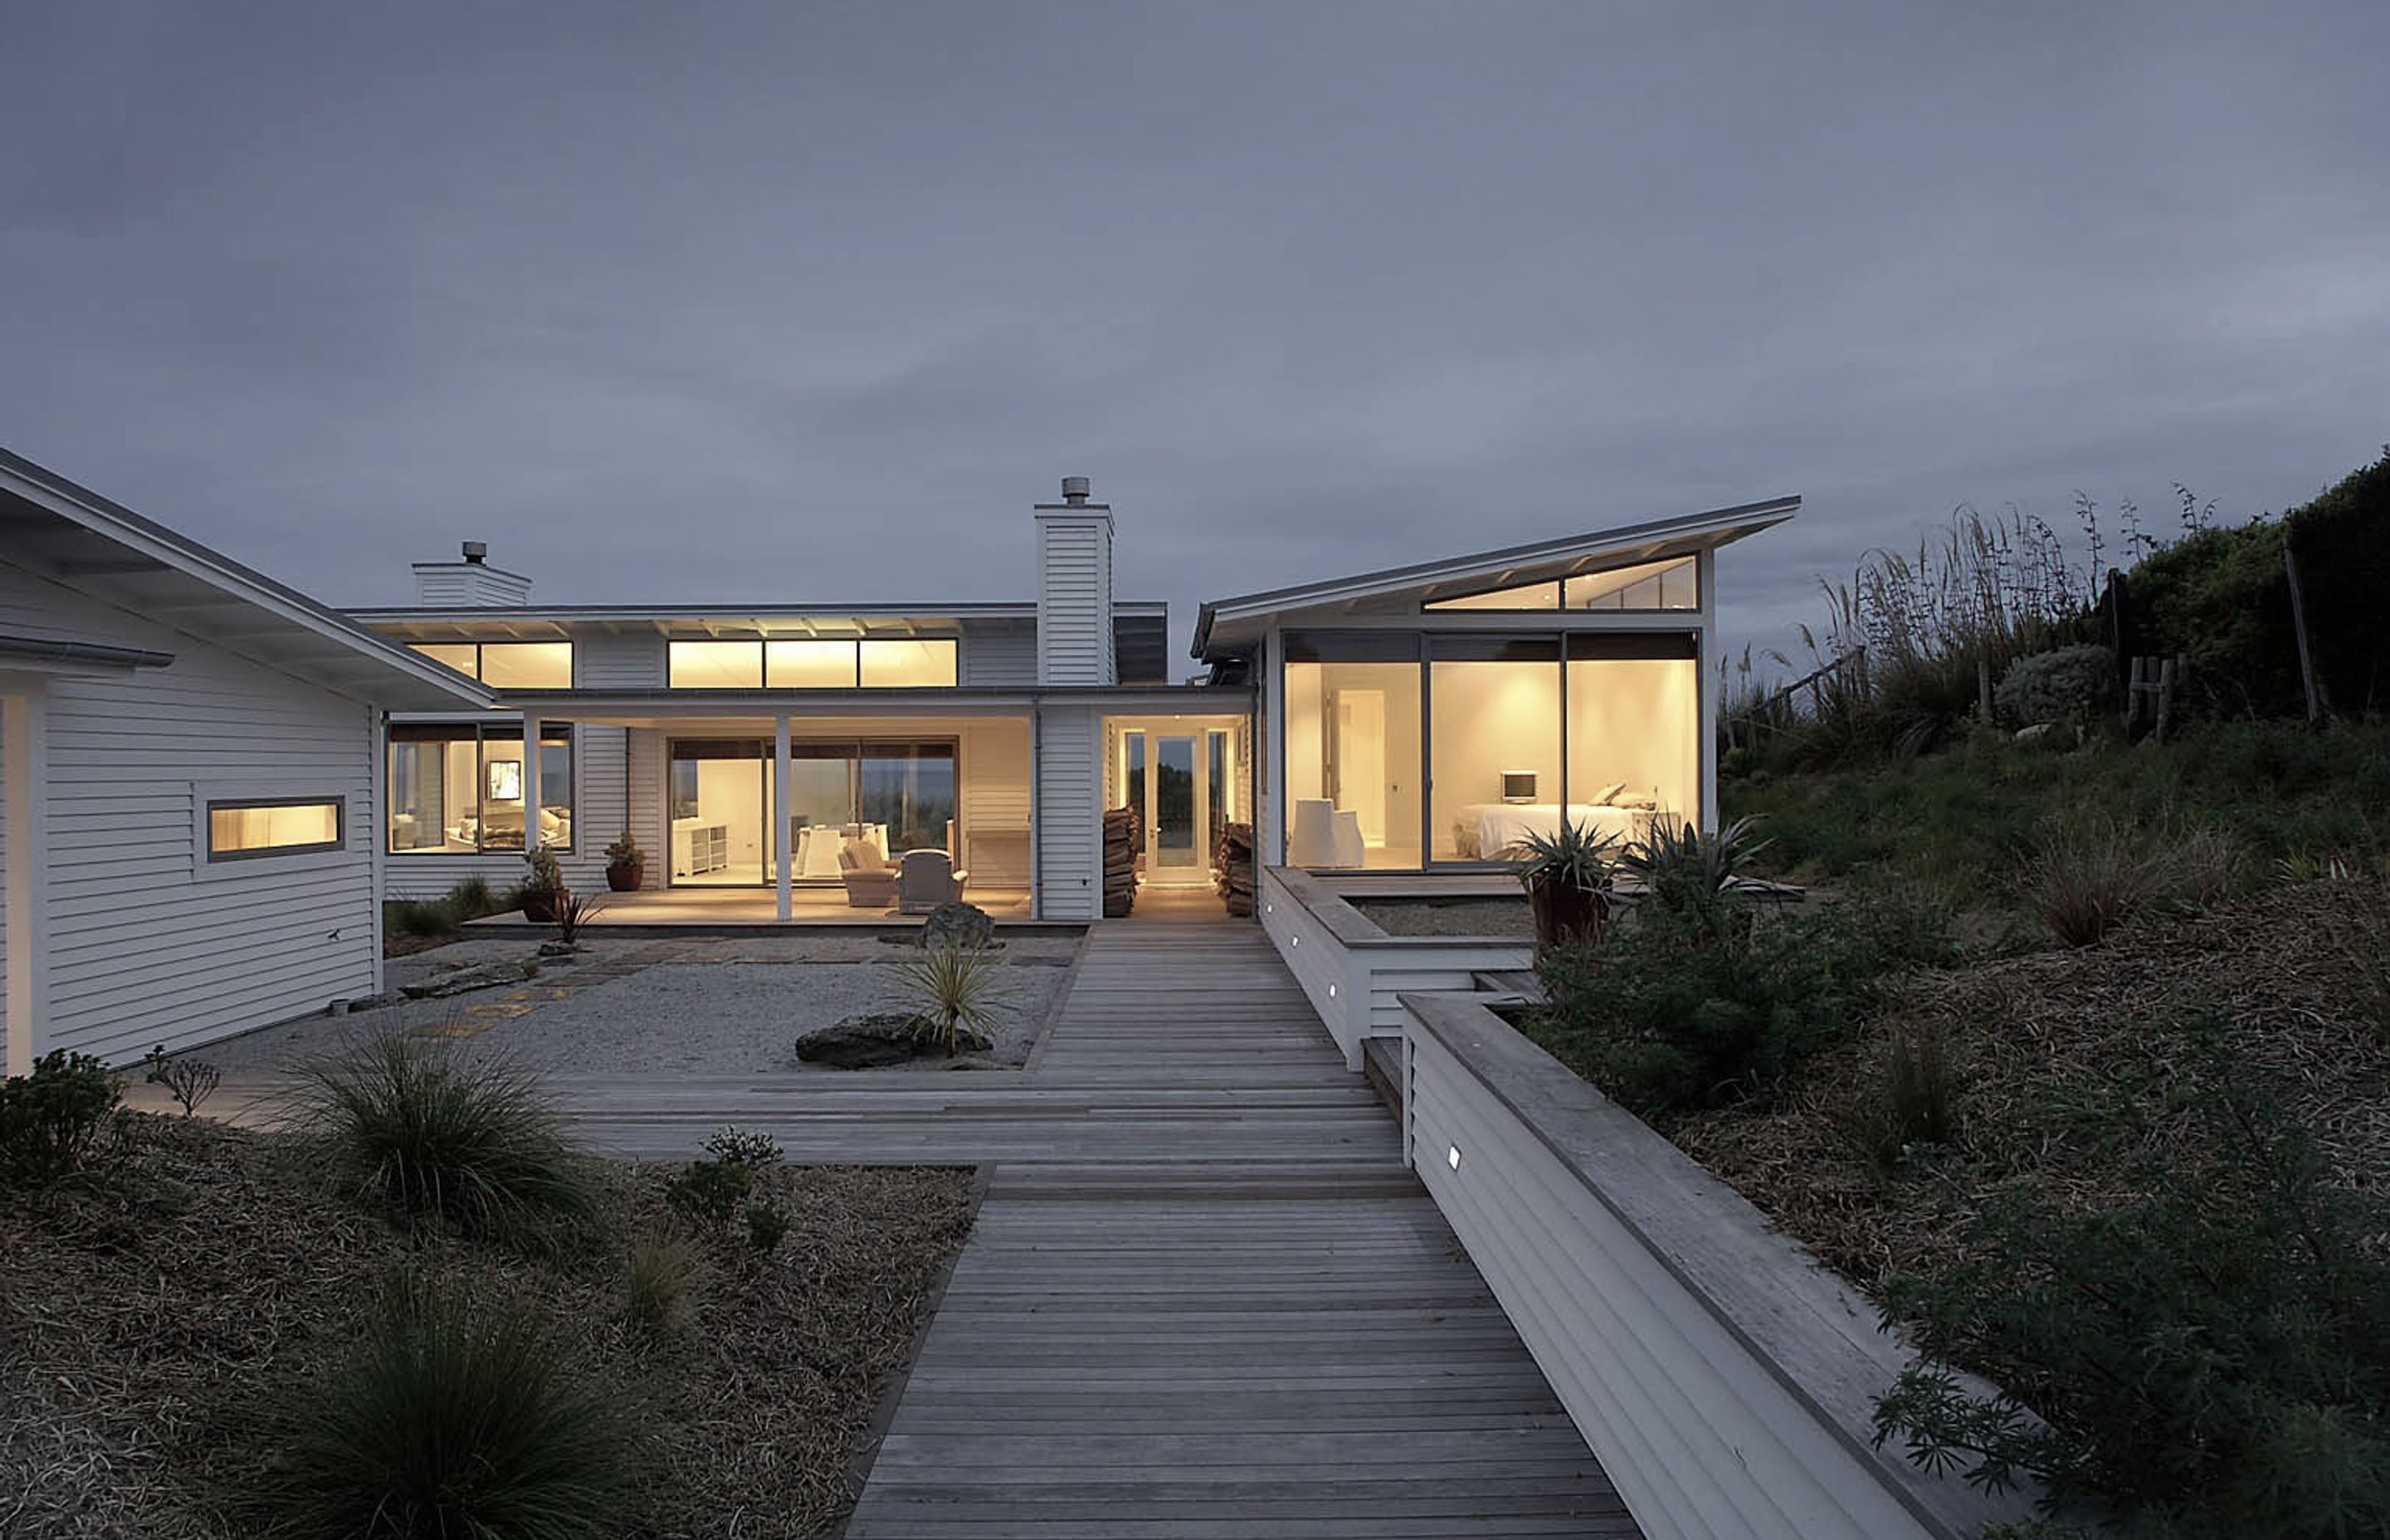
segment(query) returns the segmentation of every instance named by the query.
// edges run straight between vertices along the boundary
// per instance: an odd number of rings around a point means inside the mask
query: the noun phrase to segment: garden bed
[[[666,1337],[639,1333],[625,1321],[627,1235],[663,1218],[666,1167],[613,1165],[604,1171],[609,1240],[552,1259],[433,1232],[411,1231],[324,1189],[284,1138],[139,1116],[99,1167],[37,1194],[0,1192],[0,1530],[17,1540],[136,1534],[154,1540],[212,1540],[232,1534],[218,1500],[255,1462],[251,1413],[290,1378],[349,1343],[390,1270],[403,1264],[482,1293],[528,1302],[635,1390],[659,1438],[645,1514],[625,1517],[623,1535],[790,1537],[832,1534],[853,1502],[849,1470],[887,1378],[906,1361],[935,1285],[969,1230],[970,1172],[952,1169],[798,1168],[783,1177],[791,1230],[769,1256],[730,1240],[707,1247],[707,1275],[689,1322]]]
[[[1477,897],[1457,898],[1404,897],[1396,898],[1350,897],[1345,902],[1391,936],[1411,936],[1533,938],[1533,918],[1523,893],[1514,897]]]

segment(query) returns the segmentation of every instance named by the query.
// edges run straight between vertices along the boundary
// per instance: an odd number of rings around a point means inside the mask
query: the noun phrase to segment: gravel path
[[[900,986],[893,964],[920,953],[867,937],[816,939],[768,937],[594,941],[572,958],[542,959],[540,972],[526,982],[270,1027],[196,1052],[235,1080],[274,1074],[332,1053],[358,1034],[395,1029],[455,1034],[468,1058],[504,1053],[546,1073],[567,1074],[732,1075],[766,1072],[856,1073],[803,1063],[792,1053],[796,1037],[852,1014],[901,1008]],[[1059,1002],[1080,941],[1076,937],[1007,938],[999,989],[1005,1015],[990,1034],[996,1046],[986,1055],[918,1061],[893,1072],[1019,1067]],[[522,942],[471,940],[389,963],[392,988],[465,965],[531,959],[535,948]]]
[[[1533,937],[1533,920],[1524,898],[1418,899],[1351,899],[1350,905],[1391,936]]]

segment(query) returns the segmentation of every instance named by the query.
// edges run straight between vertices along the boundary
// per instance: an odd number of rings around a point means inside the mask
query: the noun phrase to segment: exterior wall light
[[[1461,1153],[1456,1145],[1448,1147],[1447,1157],[1448,1167],[1456,1171],[1459,1168],[1461,1161]]]

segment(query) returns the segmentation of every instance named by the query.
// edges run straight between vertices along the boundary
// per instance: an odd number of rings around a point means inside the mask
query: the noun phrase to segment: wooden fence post
[[[2332,715],[2324,684],[2314,662],[2298,571],[2287,530],[2283,531],[2282,554],[2291,605],[2294,631],[2305,693],[2308,725],[2317,725],[2329,721]]]

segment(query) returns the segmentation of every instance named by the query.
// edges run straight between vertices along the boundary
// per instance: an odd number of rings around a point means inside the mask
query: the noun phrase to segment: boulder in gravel
[[[977,906],[957,900],[939,904],[927,917],[921,929],[920,943],[926,948],[954,947],[966,950],[993,948],[996,943],[993,923],[989,916]]]
[[[533,977],[536,965],[520,961],[497,961],[460,968],[402,987],[402,994],[412,999],[441,998],[485,988],[521,982]]]
[[[943,1036],[928,1020],[913,1013],[876,1012],[845,1018],[833,1025],[799,1037],[794,1047],[799,1059],[849,1070],[885,1067],[917,1059],[944,1056]],[[985,1051],[994,1046],[986,1039],[967,1031],[961,1033],[961,1046],[965,1052]]]

